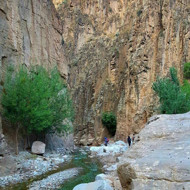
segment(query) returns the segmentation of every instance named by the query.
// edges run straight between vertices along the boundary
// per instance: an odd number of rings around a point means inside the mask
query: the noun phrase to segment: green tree
[[[176,69],[172,67],[171,69],[170,67],[170,77],[162,78],[156,80],[156,82],[154,82],[152,87],[153,89],[159,97],[160,105],[160,109],[161,113],[168,114],[174,114],[183,113],[188,111],[188,105],[186,97],[186,94],[181,91],[181,89],[179,81],[177,77],[177,73]]]
[[[103,112],[102,115],[102,124],[108,129],[109,133],[113,136],[115,135],[117,122],[115,114],[111,112]]]
[[[182,91],[186,94],[188,100],[189,98],[190,100],[190,84],[188,80],[184,80],[183,82],[183,86],[181,87]]]
[[[42,67],[38,66],[38,67],[33,68],[29,71],[23,66],[15,73],[12,69],[8,69],[6,74],[6,78],[3,91],[2,98],[2,104],[4,112],[4,116],[11,122],[16,129],[16,133],[15,137],[16,141],[16,152],[18,155],[18,142],[17,138],[19,129],[23,129],[26,134],[35,133],[45,133],[52,130],[57,130],[58,132],[65,131],[69,129],[69,125],[73,117],[72,101],[71,100],[66,85],[62,81],[60,76],[56,68],[52,70],[50,74]]]

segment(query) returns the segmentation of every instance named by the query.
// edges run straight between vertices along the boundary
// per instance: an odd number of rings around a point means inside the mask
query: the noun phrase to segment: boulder
[[[113,189],[107,181],[103,180],[97,180],[97,181],[89,183],[80,184],[76,186],[75,186],[73,190],[113,190]]]
[[[106,180],[107,178],[107,176],[106,175],[102,173],[103,174],[98,174],[95,179],[96,181],[101,180]]]
[[[40,141],[35,141],[34,143],[33,141],[32,148],[32,153],[37,154],[44,154],[45,152],[45,146],[47,145]]]
[[[95,181],[100,180],[104,180],[110,184],[110,186],[114,188],[114,190],[121,190],[122,188],[118,177],[116,176],[110,175],[106,175],[102,173],[103,174],[98,174],[95,179]]]
[[[158,115],[151,118],[145,127],[140,133],[140,141],[133,146],[121,157],[119,165],[117,170],[120,181],[123,188],[137,190],[154,189],[158,190],[165,189],[171,190],[186,189],[190,189],[190,137],[190,112],[185,114],[169,115]]]

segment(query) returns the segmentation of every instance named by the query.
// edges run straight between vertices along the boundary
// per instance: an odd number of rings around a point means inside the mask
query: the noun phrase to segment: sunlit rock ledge
[[[123,189],[136,189],[134,190],[143,189],[157,189],[155,190],[164,189],[170,189],[174,190],[181,189],[190,189],[190,112],[185,114],[171,115],[158,115],[151,118],[150,119],[144,129],[139,133],[140,141],[133,146],[130,150],[124,153],[120,160],[118,167],[118,173]]]

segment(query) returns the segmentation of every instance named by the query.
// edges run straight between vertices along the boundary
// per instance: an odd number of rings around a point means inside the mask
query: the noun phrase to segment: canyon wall
[[[68,74],[68,83],[72,91],[74,105],[76,114],[75,124],[75,138],[76,144],[88,145],[93,144],[99,144],[108,133],[101,123],[101,114],[105,111],[113,111],[117,117],[117,128],[115,139],[125,139],[128,134],[140,132],[147,120],[156,110],[158,100],[154,95],[151,87],[157,76],[164,76],[168,74],[169,67],[174,66],[178,69],[178,76],[182,79],[183,64],[190,60],[190,0],[97,0],[52,0],[29,0],[0,0],[0,62],[1,86],[4,79],[4,70],[8,64],[12,64],[16,65],[24,63],[28,66],[38,64],[44,65],[47,69],[57,64],[61,74],[65,79]],[[57,9],[59,17],[54,7],[53,2]],[[67,64],[69,64],[69,72],[67,69]]]
[[[170,67],[175,66],[178,70],[178,75],[182,80],[183,70],[183,64],[190,60],[190,0],[103,0],[53,0],[63,23],[63,38],[65,55],[70,67],[68,81],[70,86],[73,90],[73,99],[76,111],[75,128],[75,140],[77,144],[86,145],[100,143],[105,135],[109,135],[101,122],[101,114],[105,111],[113,111],[117,116],[117,129],[115,139],[125,139],[128,134],[137,133],[143,128],[147,120],[156,110],[158,99],[155,97],[151,88],[153,83],[158,76],[166,76]]]
[[[42,65],[48,69],[57,65],[62,75],[65,79],[67,76],[67,66],[65,60],[64,54],[64,50],[62,44],[62,26],[55,8],[53,3],[49,0],[0,0],[0,82],[1,80],[0,90],[1,92],[4,78],[4,72],[7,66],[11,64],[17,66],[20,64],[25,64],[28,68],[32,65]],[[0,131],[1,134],[1,128]]]

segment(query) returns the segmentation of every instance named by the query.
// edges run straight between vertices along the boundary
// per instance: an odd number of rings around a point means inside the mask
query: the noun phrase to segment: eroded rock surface
[[[190,4],[189,0],[176,1],[172,0],[162,0],[158,1],[146,0],[141,1],[137,0],[109,0],[105,1],[85,0],[81,1],[75,0],[54,0],[58,11],[63,22],[63,28],[64,48],[68,62],[70,63],[70,70],[69,83],[73,90],[73,99],[76,111],[75,130],[75,140],[77,144],[86,145],[95,145],[100,144],[104,136],[108,136],[106,129],[102,126],[101,119],[101,113],[104,111],[114,111],[117,115],[117,129],[115,138],[124,140],[128,134],[137,133],[143,128],[148,119],[155,111],[157,104],[157,100],[153,94],[151,87],[157,76],[166,76],[170,67],[174,66],[178,69],[179,77],[182,78],[183,63],[190,61],[190,16],[189,12]]]
[[[124,154],[120,160],[120,163],[118,167],[118,174],[122,185],[124,189],[145,190],[149,189],[153,190],[170,189],[168,190],[190,189],[190,138],[189,140],[190,132],[190,111],[189,113],[176,115],[158,115],[151,118],[145,127],[140,133],[140,141],[134,145]]]
[[[7,65],[12,64],[16,65],[20,64],[24,64],[28,66],[33,65],[42,65],[47,68],[58,65],[63,74],[67,74],[67,68],[64,62],[64,58],[62,44],[62,26],[59,19],[52,1],[48,0],[39,0],[0,0],[0,61],[0,65],[1,71],[6,68]],[[3,77],[4,77],[2,71],[1,73],[1,81]]]

